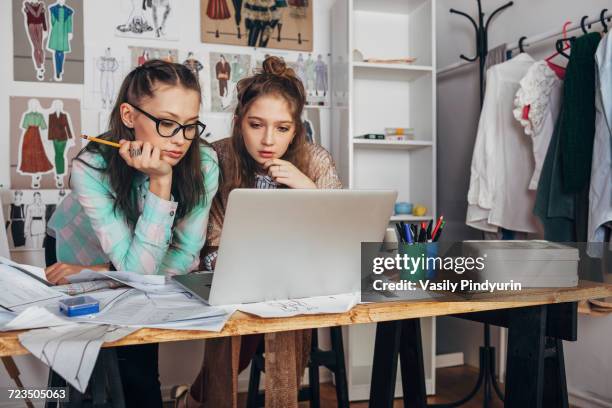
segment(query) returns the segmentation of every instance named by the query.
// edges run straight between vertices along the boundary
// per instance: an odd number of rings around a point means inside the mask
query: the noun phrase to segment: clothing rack
[[[495,347],[491,347],[490,325],[486,322],[483,329],[484,343],[479,350],[479,373],[477,382],[468,395],[456,401],[449,403],[428,405],[429,408],[448,408],[461,406],[470,401],[482,387],[483,391],[483,408],[491,407],[492,391],[496,393],[500,400],[504,402],[504,396],[497,382],[495,374]],[[481,0],[477,0],[478,6],[478,23],[466,13],[451,9],[451,13],[462,15],[470,20],[476,32],[476,56],[470,59],[463,54],[459,57],[463,60],[436,71],[439,76],[469,65],[473,62],[479,61],[480,107],[482,108],[484,101],[484,88],[486,60],[488,53],[488,32],[489,24],[494,16],[505,9],[513,5],[512,1],[494,10],[484,24],[484,14],[481,7]],[[507,51],[511,53],[517,50],[522,50],[526,46],[531,46],[559,36],[565,33],[581,29],[585,30],[595,24],[601,23],[606,28],[605,21],[612,21],[612,16],[605,8],[598,18],[588,19],[587,15],[583,17],[580,23],[567,26],[561,31],[554,30],[531,37],[523,37],[515,43],[507,47]]]
[[[524,40],[523,45],[524,47],[528,46],[532,46],[560,36],[563,34],[563,30],[553,30],[529,37]],[[467,61],[463,60],[452,64],[437,71],[437,75],[443,75],[464,67],[471,65],[471,61]],[[612,19],[612,13],[607,13],[602,17],[594,18],[586,21],[585,26],[601,23],[602,18],[611,23]],[[508,51],[513,52],[519,50],[519,41],[511,44],[507,47]],[[580,22],[567,27],[567,32],[575,31],[582,28]]]
[[[479,349],[479,369],[478,380],[470,392],[464,397],[456,401],[449,403],[428,405],[429,408],[452,408],[461,406],[472,400],[481,388],[483,389],[483,408],[489,408],[491,405],[493,390],[496,393],[500,400],[504,401],[504,396],[497,382],[495,375],[495,347],[491,346],[490,324],[485,323],[483,329],[483,344]],[[461,15],[467,18],[472,24],[476,32],[475,38],[476,42],[476,55],[472,58],[467,57],[463,54],[459,57],[463,60],[458,66],[468,65],[474,62],[478,61],[479,65],[479,74],[480,108],[484,103],[485,89],[486,61],[488,53],[488,34],[489,26],[493,18],[498,14],[513,5],[513,0],[507,3],[494,10],[485,21],[485,15],[482,10],[481,0],[477,0],[478,12],[478,20],[476,21],[466,13],[454,9],[450,9],[450,13]]]

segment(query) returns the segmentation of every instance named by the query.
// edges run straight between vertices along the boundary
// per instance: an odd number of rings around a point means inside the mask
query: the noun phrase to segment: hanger
[[[602,25],[604,28],[603,32],[606,33],[608,32],[608,26],[606,23],[605,14],[607,13],[608,9],[603,9],[600,14],[600,21]]]
[[[562,39],[556,41],[555,46],[556,52],[552,55],[546,58],[546,62],[551,62],[556,56],[561,55],[569,59],[569,54],[564,52],[571,47],[571,43],[575,40],[575,37],[568,38],[567,33],[568,27],[573,23],[569,20],[564,23],[562,31],[563,35]]]
[[[524,53],[524,42],[527,38],[528,37],[524,36],[520,38],[518,44],[520,53]]]
[[[588,15],[586,15],[582,17],[580,24],[582,30],[584,34],[588,34],[588,29],[592,28],[590,23],[587,27],[585,24],[587,19],[588,19]]]

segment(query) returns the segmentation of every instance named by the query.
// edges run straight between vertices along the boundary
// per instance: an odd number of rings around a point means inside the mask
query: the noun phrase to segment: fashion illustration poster
[[[329,86],[330,66],[329,61],[329,57],[319,53],[274,52],[262,51],[257,51],[257,62],[254,71],[261,69],[263,61],[267,57],[271,55],[281,58],[286,62],[287,66],[292,68],[303,83],[306,93],[306,100],[307,105],[316,106],[329,106],[330,101]]]
[[[159,59],[175,63],[179,63],[178,53],[177,49],[156,48],[146,47],[139,47],[129,46],[131,56],[130,59],[130,64],[131,68],[134,68],[140,66],[149,60],[154,59]]]
[[[211,110],[214,112],[227,112],[232,111],[237,100],[236,85],[238,81],[248,75],[251,70],[251,56],[246,54],[234,54],[210,52],[211,88]]]
[[[81,124],[80,101],[75,99],[23,97],[10,97],[10,173],[11,189],[60,189],[67,188],[70,163],[81,147]]]
[[[85,109],[95,109],[110,110],[114,104],[120,85],[128,70],[129,56],[125,47],[119,47],[88,45],[86,59],[84,104]]]
[[[5,227],[10,250],[39,250],[43,248],[45,243],[46,226],[57,206],[67,195],[70,191],[62,189],[60,190],[14,190],[10,191],[10,203],[4,206]]]
[[[13,68],[15,81],[83,83],[84,75],[83,16],[83,0],[12,0],[13,44]]]
[[[234,45],[293,50],[312,51],[313,45],[313,0],[200,0],[201,28],[201,40],[205,43]]]
[[[178,40],[180,29],[179,13],[180,7],[183,2],[179,0],[114,0],[119,2],[116,15],[117,19],[115,25],[115,34],[119,36],[148,39],[171,40]]]

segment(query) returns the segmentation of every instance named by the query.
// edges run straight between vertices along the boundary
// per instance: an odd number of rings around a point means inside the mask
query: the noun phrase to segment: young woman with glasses
[[[54,283],[65,283],[67,276],[77,273],[86,265],[93,270],[117,269],[145,274],[183,274],[198,268],[200,250],[204,246],[209,209],[218,186],[219,165],[214,150],[199,139],[206,126],[199,121],[201,93],[198,81],[186,66],[152,59],[129,73],[123,82],[109,121],[109,131],[100,138],[120,143],[119,149],[91,142],[73,160],[70,184],[72,191],[60,204],[49,222],[48,231],[56,240],[55,251],[58,262],[46,269],[48,279]],[[157,362],[157,345],[119,347],[117,350],[127,407],[162,407]]]

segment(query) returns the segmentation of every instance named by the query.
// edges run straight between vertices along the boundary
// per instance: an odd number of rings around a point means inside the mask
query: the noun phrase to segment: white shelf
[[[423,216],[416,216],[409,214],[401,214],[399,215],[394,215],[390,218],[390,222],[398,222],[402,221],[407,222],[417,222],[428,221],[433,219],[433,216],[429,215]]]
[[[414,150],[431,147],[433,146],[433,142],[429,141],[412,140],[402,141],[379,140],[371,139],[353,139],[353,144],[357,147],[377,148],[388,149],[397,149]]]
[[[353,62],[353,68],[356,76],[379,76],[377,77],[383,76],[392,79],[398,79],[410,82],[425,76],[432,74],[433,70],[431,66],[426,66],[407,64],[372,63],[366,62]]]
[[[427,2],[427,0],[383,0],[385,1],[377,0],[354,0],[354,9],[360,11],[397,14],[411,14],[413,11]]]

